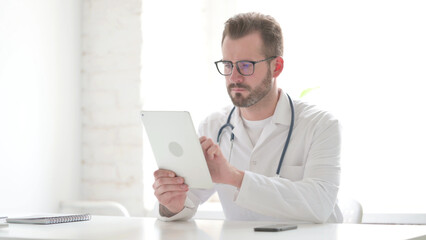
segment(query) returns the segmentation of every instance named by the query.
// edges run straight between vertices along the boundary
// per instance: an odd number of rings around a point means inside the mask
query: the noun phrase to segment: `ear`
[[[273,72],[273,77],[276,78],[280,75],[283,70],[284,66],[284,61],[282,57],[280,56],[278,56],[275,60],[275,68]]]

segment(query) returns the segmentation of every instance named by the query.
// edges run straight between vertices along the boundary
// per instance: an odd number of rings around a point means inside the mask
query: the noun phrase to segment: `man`
[[[336,203],[340,177],[340,131],[338,121],[329,114],[299,101],[292,101],[277,85],[277,78],[283,70],[283,40],[280,25],[271,17],[256,13],[247,13],[234,16],[226,22],[222,40],[222,60],[215,63],[219,72],[225,76],[228,93],[236,108],[228,107],[221,112],[212,114],[200,125],[199,132],[201,136],[200,141],[215,187],[209,190],[189,190],[182,178],[167,170],[158,170],[154,173],[155,179],[153,186],[159,205],[160,219],[167,220],[189,219],[195,214],[197,207],[217,191],[227,220],[279,221],[284,222],[312,222],[317,223],[342,221],[342,215]],[[283,154],[286,158],[281,160]]]

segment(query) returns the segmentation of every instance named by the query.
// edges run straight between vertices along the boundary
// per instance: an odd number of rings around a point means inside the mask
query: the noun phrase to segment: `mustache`
[[[250,90],[250,87],[248,85],[240,83],[232,83],[228,85],[228,89],[235,88],[243,88],[249,90]]]

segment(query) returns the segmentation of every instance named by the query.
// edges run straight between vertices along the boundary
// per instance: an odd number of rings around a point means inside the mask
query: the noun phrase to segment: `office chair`
[[[77,213],[81,214],[85,213],[89,213],[93,215],[118,216],[123,216],[128,217],[130,216],[128,210],[121,204],[117,202],[111,201],[64,201],[60,202],[59,211],[62,213]]]
[[[339,199],[338,205],[342,212],[343,216],[343,223],[362,223],[362,219],[363,213],[362,205],[356,200],[352,199]]]

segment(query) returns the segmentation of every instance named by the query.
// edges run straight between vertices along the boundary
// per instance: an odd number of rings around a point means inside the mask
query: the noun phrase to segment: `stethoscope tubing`
[[[228,116],[228,118],[226,124],[225,124],[220,128],[218,134],[217,141],[218,145],[220,143],[220,139],[222,132],[225,128],[230,127],[231,129],[231,141],[233,141],[235,136],[234,137],[234,133],[232,132],[234,128],[234,127],[230,122],[230,120],[234,111],[235,111],[236,107],[234,106]]]
[[[277,176],[279,175],[280,171],[285,155],[287,151],[288,145],[289,145],[291,136],[293,131],[294,125],[294,108],[292,100],[288,94],[287,95],[287,96],[289,100],[291,111],[291,121],[290,125],[289,130],[286,141],[284,146],[276,172]]]
[[[281,154],[279,163],[276,171],[276,175],[279,176],[283,161],[289,145],[294,126],[294,119],[295,117],[293,101],[292,100],[288,94],[286,94],[289,100],[289,104],[291,109],[291,121],[288,134],[286,140],[283,150]],[[217,139],[217,143],[220,144],[220,139],[224,129],[228,127],[231,129],[231,136],[230,138],[231,146],[233,146],[233,144],[235,136],[233,132],[234,127],[230,122],[232,115],[237,107],[234,106],[228,116],[227,121],[223,126],[219,129]],[[230,150],[229,158],[230,158],[232,151],[232,147]]]

